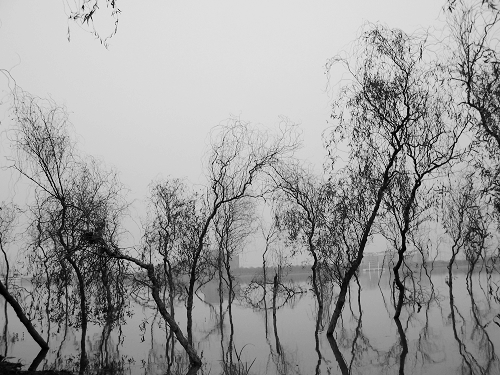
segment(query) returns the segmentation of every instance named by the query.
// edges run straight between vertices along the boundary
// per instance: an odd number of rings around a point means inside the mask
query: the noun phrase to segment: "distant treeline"
[[[262,267],[241,267],[234,270],[234,275],[253,275],[257,274],[262,273]],[[311,273],[311,265],[295,265],[286,268],[286,272],[294,274]],[[277,267],[266,267],[266,273],[269,275],[274,275],[275,272],[279,272]]]
[[[244,276],[262,274],[262,267],[241,267],[234,270],[234,276]],[[295,265],[286,268],[286,273],[291,274],[310,274],[312,265],[306,264],[304,265]],[[431,268],[439,273],[440,270],[446,270],[449,263],[449,260],[436,260],[432,261],[426,262],[427,268]],[[468,261],[464,259],[462,260],[455,260],[453,266],[454,270],[467,270],[469,266]],[[486,265],[491,263],[493,260],[489,258],[483,261],[477,261],[476,268],[478,271]],[[271,275],[278,271],[278,267],[266,267],[266,274]],[[420,264],[415,264],[414,267],[421,266]],[[387,264],[385,268],[390,267]]]

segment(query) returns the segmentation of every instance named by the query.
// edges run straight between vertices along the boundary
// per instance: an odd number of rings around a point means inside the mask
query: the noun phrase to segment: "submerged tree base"
[[[3,375],[74,375],[77,373],[72,371],[64,370],[29,370],[31,369],[24,370],[20,369],[25,366],[18,362],[13,362],[9,361],[4,357],[0,355],[0,374]],[[202,366],[191,366],[188,371],[186,375],[195,375]],[[107,374],[110,373],[103,369],[102,374]],[[101,373],[100,369],[95,373],[99,374]]]
[[[20,363],[12,362],[5,360],[3,357],[0,361],[0,373],[3,375],[14,375],[12,374],[21,375],[73,375],[73,373],[69,371],[65,370],[21,370],[22,365]]]

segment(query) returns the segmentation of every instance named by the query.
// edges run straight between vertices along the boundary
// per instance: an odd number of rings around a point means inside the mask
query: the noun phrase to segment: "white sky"
[[[321,135],[327,126],[333,94],[328,90],[324,66],[328,59],[344,49],[357,35],[364,22],[379,22],[411,32],[419,28],[440,27],[441,1],[432,0],[298,1],[138,1],[118,0],[121,11],[118,33],[111,39],[108,51],[91,35],[67,20],[67,10],[63,1],[4,1],[0,1],[0,68],[10,70],[18,85],[30,93],[43,97],[49,96],[69,110],[81,151],[99,158],[119,171],[123,182],[131,191],[131,198],[144,199],[148,184],[157,177],[185,177],[195,183],[203,182],[202,162],[209,130],[232,115],[240,116],[242,120],[262,124],[269,128],[277,125],[282,115],[301,125],[305,144],[300,156],[314,162],[319,172],[325,155]],[[9,177],[1,170],[0,201],[8,200],[11,193],[5,181]],[[1,132],[8,126],[7,103],[0,106]],[[112,27],[112,19],[99,19],[98,29],[105,35]],[[6,142],[2,137],[0,166],[5,166]],[[8,93],[7,80],[0,76],[0,95]],[[244,263],[251,266],[257,265],[258,257],[247,256]],[[71,31],[71,41],[66,40],[68,27]]]

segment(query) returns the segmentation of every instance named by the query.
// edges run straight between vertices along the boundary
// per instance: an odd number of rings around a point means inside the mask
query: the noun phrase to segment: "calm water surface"
[[[308,282],[296,276],[295,288],[305,291],[292,296],[281,290],[276,299],[277,308],[274,315],[272,308],[272,285],[268,286],[265,301],[261,288],[245,294],[250,280],[241,279],[229,314],[227,296],[224,297],[223,310],[224,320],[221,328],[219,299],[217,283],[213,282],[202,289],[194,311],[196,349],[203,355],[204,366],[198,374],[246,373],[253,374],[341,374],[341,368],[353,374],[500,374],[499,352],[500,344],[500,320],[499,289],[500,277],[474,273],[468,280],[465,273],[457,272],[453,281],[452,300],[446,274],[435,271],[431,281],[424,277],[409,296],[415,303],[407,305],[401,317],[402,335],[393,317],[394,311],[389,277],[366,273],[359,276],[361,291],[353,284],[350,294],[350,303],[345,307],[341,324],[337,329],[333,341],[327,340],[326,329],[337,291],[325,288],[326,304],[325,319],[317,325],[317,305]],[[87,348],[93,369],[107,367],[118,371],[105,373],[142,374],[161,374],[167,372],[166,359],[172,356],[171,346],[167,347],[165,324],[155,311],[139,303],[133,303],[127,323],[114,328],[109,335],[106,327],[91,326],[87,336]],[[54,368],[77,369],[80,337],[77,329],[51,323],[50,332],[47,321],[37,321],[37,326],[49,340],[50,350],[38,368]],[[0,353],[13,357],[28,365],[37,356],[38,348],[10,308],[7,309],[7,322],[2,302],[0,321],[3,335],[0,341]],[[174,347],[175,364],[171,369],[172,373],[184,373],[189,365],[180,345]],[[185,310],[180,302],[176,307],[175,317],[182,327],[186,326]],[[29,290],[31,284],[25,280],[16,282]],[[408,354],[403,353],[404,342],[407,342]]]

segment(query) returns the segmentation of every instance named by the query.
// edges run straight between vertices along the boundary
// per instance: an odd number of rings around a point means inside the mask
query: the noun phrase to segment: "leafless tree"
[[[339,56],[330,61],[327,68],[331,69],[334,63],[342,60],[353,76],[352,84],[341,88],[339,100],[334,103],[334,112],[332,116],[336,123],[328,142],[327,147],[334,163],[337,156],[337,149],[345,142],[349,148],[349,158],[348,165],[343,172],[343,185],[350,188],[341,191],[350,191],[352,204],[344,205],[345,209],[351,206],[357,208],[346,212],[358,211],[360,216],[352,216],[357,230],[351,233],[353,240],[349,240],[354,246],[351,250],[354,256],[351,262],[341,272],[340,290],[327,334],[332,335],[342,311],[351,279],[357,271],[362,260],[366,246],[373,233],[373,227],[384,197],[396,172],[397,161],[402,153],[408,125],[414,113],[413,104],[405,99],[410,96],[410,80],[405,64],[408,55],[405,50],[403,33],[397,30],[391,31],[395,46],[384,46],[384,36],[379,27],[370,27],[361,37],[355,53],[356,59],[352,64],[345,58]]]
[[[262,289],[262,299],[257,303],[259,306],[262,301],[263,305],[265,322],[265,328],[266,338],[268,335],[268,321],[267,290],[268,284],[271,284],[271,282],[268,278],[268,260],[276,244],[280,237],[280,233],[279,229],[276,224],[276,220],[271,220],[269,226],[266,228],[263,222],[260,223],[260,230],[265,242],[264,249],[262,256],[262,280],[255,276],[250,285],[259,285]]]
[[[207,166],[207,172],[208,184],[206,198],[206,215],[202,225],[197,232],[198,239],[196,246],[193,250],[193,260],[190,271],[187,302],[187,326],[188,342],[193,343],[192,330],[192,315],[195,287],[199,263],[207,249],[206,243],[208,239],[209,231],[218,212],[225,206],[232,203],[254,197],[261,196],[263,192],[263,177],[275,165],[285,158],[290,157],[299,145],[297,134],[294,128],[285,123],[280,129],[277,135],[272,136],[268,133],[263,132],[238,119],[230,119],[227,123],[214,128],[211,135],[211,148]]]
[[[439,75],[433,69],[429,70],[432,62],[428,56],[425,37],[409,36],[399,30],[370,24],[356,43],[353,55],[354,61],[339,57],[332,60],[328,67],[339,60],[345,63],[353,78],[352,83],[340,89],[340,99],[334,103],[333,119],[336,125],[332,132],[328,147],[330,154],[339,157],[338,148],[347,146],[349,150],[348,165],[337,178],[346,180],[340,186],[348,186],[352,190],[350,200],[360,215],[355,219],[358,224],[356,231],[350,234],[354,236],[355,256],[344,272],[338,299],[327,334],[332,334],[345,302],[345,298],[350,281],[361,263],[367,243],[374,233],[377,218],[386,213],[384,203],[388,193],[395,194],[399,183],[406,177],[408,168],[413,168],[412,177],[417,177],[415,188],[405,190],[408,196],[413,196],[429,174],[457,157],[455,151],[457,140],[463,132],[464,124],[460,117],[447,111],[446,106],[449,102],[441,98]],[[408,216],[414,208],[413,201],[401,213]],[[449,124],[454,120],[460,120],[458,130]],[[433,122],[434,130],[426,131],[429,120]]]
[[[232,267],[232,261],[244,247],[250,235],[255,231],[253,223],[255,220],[255,201],[249,198],[233,201],[221,207],[214,219],[214,243],[216,246],[217,262],[217,268],[219,287],[219,312],[222,355],[223,361],[226,367],[234,366],[234,354],[238,354],[234,346],[234,335],[235,331],[233,321],[233,303],[236,297],[234,287],[234,277]],[[223,344],[224,336],[224,329],[223,298],[225,289],[228,293],[228,300],[227,309],[230,328],[228,345],[226,349]]]
[[[289,163],[275,168],[273,177],[275,188],[278,193],[276,219],[279,227],[288,233],[290,240],[299,243],[314,260],[311,267],[312,275],[312,285],[318,308],[318,324],[322,323],[323,309],[323,285],[325,278],[321,270],[327,262],[324,252],[330,251],[324,243],[328,241],[325,237],[330,235],[326,221],[333,216],[327,213],[326,209],[330,207],[327,203],[328,196],[325,191],[322,181],[296,163]]]
[[[453,283],[452,271],[457,258],[461,255],[468,263],[468,281],[477,264],[481,260],[485,263],[488,257],[488,250],[492,244],[491,240],[494,229],[493,222],[493,209],[488,203],[488,194],[483,190],[478,177],[479,172],[475,170],[467,170],[448,181],[441,191],[443,201],[442,218],[442,224],[450,244],[451,254],[448,266],[448,285]]]
[[[498,366],[498,358],[495,354],[494,346],[485,328],[486,326],[480,319],[478,315],[478,307],[474,299],[472,288],[472,273],[479,259],[486,260],[487,249],[490,245],[489,241],[491,231],[495,229],[492,223],[492,206],[488,204],[488,193],[484,191],[479,175],[481,173],[475,169],[469,168],[462,173],[454,176],[448,180],[441,191],[443,204],[441,221],[450,247],[451,252],[447,267],[449,272],[445,280],[449,290],[450,318],[452,325],[454,337],[458,345],[459,352],[463,359],[460,365],[463,372],[478,373],[493,373]],[[466,279],[467,291],[470,296],[474,329],[471,337],[481,346],[482,356],[473,355],[468,349],[463,333],[467,322],[458,309],[453,291],[455,275],[453,271],[458,257],[466,258],[468,266]],[[486,358],[486,365],[481,364],[481,358]],[[461,321],[463,326],[459,327]]]
[[[63,109],[56,106],[46,105],[34,97],[22,91],[17,91],[14,97],[14,119],[16,123],[13,140],[17,151],[17,156],[13,161],[12,167],[29,179],[35,186],[36,201],[40,206],[39,212],[46,217],[40,220],[47,225],[47,236],[52,236],[56,241],[55,249],[62,250],[61,254],[65,261],[69,263],[78,280],[80,299],[82,336],[81,343],[81,370],[83,371],[86,361],[85,346],[87,323],[87,307],[85,281],[81,267],[79,266],[76,253],[81,250],[80,243],[81,231],[76,237],[72,225],[67,226],[69,218],[79,220],[73,214],[75,210],[72,193],[76,182],[72,171],[78,170],[78,163],[73,154],[73,146],[66,131],[67,121],[67,115]]]
[[[249,237],[255,231],[253,223],[255,219],[254,210],[254,201],[247,199],[245,200],[235,201],[222,207],[214,219],[214,242],[217,260],[217,270],[219,278],[219,292],[223,292],[227,288],[229,295],[229,306],[235,298],[233,284],[234,280],[233,271],[231,268],[231,264],[234,258],[243,248]],[[221,310],[222,308],[222,299],[221,301]]]
[[[385,209],[388,213],[384,232],[397,254],[397,259],[393,269],[398,295],[395,317],[399,317],[405,299],[406,287],[400,273],[407,253],[412,250],[416,253],[418,248],[413,245],[418,232],[430,218],[431,207],[435,203],[433,197],[436,178],[444,175],[445,170],[450,168],[455,163],[459,162],[466,152],[458,145],[469,124],[468,114],[463,115],[454,104],[453,96],[444,84],[439,73],[431,65],[425,70],[425,65],[419,75],[421,81],[412,82],[420,88],[415,99],[425,104],[412,122],[404,148],[404,157],[401,157],[397,173],[394,177],[392,185],[387,194],[384,201]],[[428,236],[427,230],[423,235]]]
[[[76,150],[68,131],[68,118],[64,109],[49,101],[44,101],[20,90],[15,93],[13,112],[15,125],[11,135],[17,153],[12,159],[12,167],[29,180],[34,186],[35,204],[31,207],[34,218],[32,229],[35,234],[33,247],[43,259],[51,259],[64,280],[74,276],[79,293],[79,320],[82,330],[80,372],[84,371],[86,364],[85,336],[92,303],[98,300],[89,297],[89,288],[99,288],[98,279],[109,287],[110,267],[119,271],[126,261],[145,270],[149,289],[159,311],[180,343],[189,355],[193,370],[202,363],[193,346],[192,321],[193,299],[200,276],[200,270],[212,265],[210,242],[215,219],[222,219],[234,208],[243,209],[252,198],[263,195],[265,188],[265,178],[275,164],[292,155],[299,145],[294,128],[285,123],[274,137],[236,119],[218,127],[212,133],[211,151],[207,167],[209,181],[207,193],[199,196],[186,194],[181,183],[174,181],[170,184],[157,184],[153,189],[152,205],[155,209],[153,228],[146,237],[144,250],[136,257],[134,250],[119,247],[120,217],[126,206],[121,197],[121,186],[114,173],[104,171],[96,160],[89,158],[82,158]],[[158,259],[163,263],[163,274],[168,276],[172,266],[183,267],[189,278],[186,301],[187,313],[187,340],[160,295],[162,284],[155,263]],[[103,298],[109,297],[107,301],[99,301],[108,306],[113,299],[111,294],[102,293]],[[231,251],[226,251],[226,264],[234,250],[233,246]],[[156,253],[151,251],[153,242]]]
[[[86,333],[90,315],[98,321],[99,315],[111,318],[122,297],[123,293],[117,292],[113,300],[111,293],[96,293],[96,297],[90,298],[90,291],[105,290],[110,291],[111,285],[120,287],[123,277],[118,264],[103,254],[98,245],[102,240],[113,241],[118,234],[119,218],[125,206],[120,197],[121,186],[117,181],[115,173],[104,171],[98,162],[90,158],[85,159],[79,156],[68,132],[68,118],[64,109],[49,101],[44,101],[18,89],[14,94],[13,112],[15,125],[12,131],[12,139],[16,153],[12,160],[12,167],[33,184],[35,201],[31,206],[33,221],[31,228],[34,238],[31,250],[39,253],[39,259],[51,262],[53,268],[67,287],[75,280],[78,295],[72,294],[71,298],[77,297],[79,301],[79,314],[77,320],[81,327],[81,349],[80,372],[84,371],[87,364],[86,347]],[[110,307],[114,311],[92,307],[103,305]],[[108,298],[106,305],[99,298]],[[113,278],[118,284],[110,283]]]
[[[161,264],[161,267],[155,267],[163,292],[163,299],[168,306],[171,317],[175,320],[175,311],[174,304],[176,298],[185,299],[186,286],[184,280],[189,274],[190,266],[192,262],[192,251],[197,239],[196,232],[200,225],[203,216],[199,206],[201,198],[197,194],[190,192],[189,188],[184,181],[177,179],[168,179],[163,181],[157,181],[151,184],[149,203],[149,218],[145,227],[144,242],[142,249],[142,259],[152,264]],[[167,336],[167,343],[171,350],[168,367],[171,368],[174,357],[174,331],[170,330]],[[210,269],[197,269],[198,280],[205,278]]]
[[[485,187],[494,198],[494,203],[497,213],[500,212],[500,186],[498,182],[500,173],[500,58],[499,49],[500,23],[500,13],[498,1],[474,1],[458,0],[451,2],[448,14],[448,21],[451,37],[451,49],[450,68],[452,78],[456,84],[454,93],[471,113],[471,129],[475,135],[476,167],[482,171],[482,177]]]
[[[216,216],[229,205],[235,204],[262,194],[261,186],[256,186],[263,174],[274,164],[289,156],[298,146],[296,134],[291,127],[284,127],[278,135],[274,137],[251,128],[249,124],[234,119],[215,129],[212,134],[211,151],[208,164],[208,174],[209,182],[206,196],[201,196],[198,210],[191,211],[196,204],[193,200],[180,197],[171,197],[169,202],[186,206],[187,220],[193,221],[196,217],[195,224],[178,224],[189,226],[192,237],[179,247],[188,258],[184,258],[187,269],[188,279],[186,303],[187,325],[187,340],[167,308],[160,295],[161,284],[151,257],[139,259],[125,252],[117,246],[107,245],[102,248],[109,256],[129,261],[146,270],[152,296],[161,314],[167,322],[179,342],[187,352],[193,366],[193,371],[201,365],[201,361],[193,347],[193,326],[192,315],[194,304],[194,297],[200,277],[200,270],[212,265],[210,241],[211,232]],[[168,254],[164,247],[163,253]],[[169,231],[163,231],[165,236]],[[169,187],[176,187],[175,183]]]

